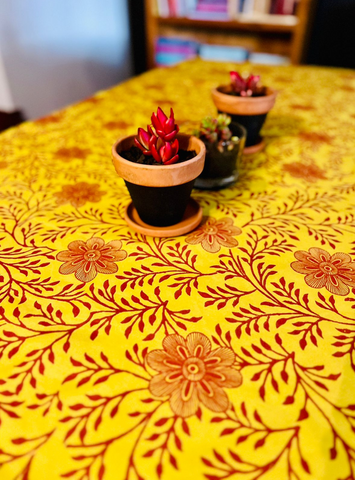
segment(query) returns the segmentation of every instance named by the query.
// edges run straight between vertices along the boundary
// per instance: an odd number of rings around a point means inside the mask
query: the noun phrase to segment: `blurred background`
[[[82,99],[154,67],[168,67],[182,61],[197,57],[208,60],[240,63],[247,62],[273,65],[308,64],[350,68],[355,68],[355,0],[0,0],[0,131],[18,123],[24,119],[35,119]]]

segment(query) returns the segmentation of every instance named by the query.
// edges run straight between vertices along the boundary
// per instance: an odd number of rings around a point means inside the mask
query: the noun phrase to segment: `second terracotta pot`
[[[233,122],[239,123],[245,127],[247,131],[246,148],[245,153],[256,151],[262,148],[262,139],[260,135],[260,131],[265,121],[267,114],[275,104],[277,92],[270,88],[266,88],[266,95],[255,97],[242,97],[228,94],[232,91],[231,85],[222,85],[212,90],[212,99],[219,113],[226,113],[230,115]]]

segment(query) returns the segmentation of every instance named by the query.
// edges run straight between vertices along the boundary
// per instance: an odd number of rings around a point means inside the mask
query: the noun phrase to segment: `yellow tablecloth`
[[[6,132],[0,136],[0,419],[0,480],[80,480],[231,479],[252,480],[355,479],[355,168],[355,72],[311,67],[253,67],[253,73],[261,73],[263,83],[279,90],[278,100],[263,129],[267,146],[264,152],[243,158],[238,185],[218,192],[194,191],[192,196],[203,206],[204,224],[188,235],[168,239],[148,238],[129,229],[124,220],[124,210],[130,200],[123,182],[115,173],[109,149],[117,137],[136,132],[138,126],[145,127],[158,105],[168,112],[171,105],[182,131],[191,132],[205,115],[216,113],[209,94],[211,87],[228,82],[229,72],[236,65],[194,61],[169,69],[154,70],[57,113]]]

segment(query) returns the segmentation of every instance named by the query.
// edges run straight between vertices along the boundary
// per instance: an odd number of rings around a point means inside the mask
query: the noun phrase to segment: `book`
[[[178,15],[178,11],[177,0],[168,0],[169,16],[172,17],[177,17]]]
[[[294,14],[295,6],[295,0],[285,0],[284,2],[282,14],[289,15],[290,15]]]
[[[283,14],[284,0],[275,0],[272,10],[273,10],[272,13],[275,14]]]
[[[238,21],[245,23],[257,23],[275,25],[284,25],[293,26],[297,24],[298,20],[296,16],[294,15],[267,14],[251,13],[253,14],[243,14],[238,17]]]
[[[249,51],[242,47],[238,47],[221,45],[201,44],[199,50],[199,57],[205,60],[220,61],[228,61],[236,63],[242,63],[247,61],[249,55]]]
[[[188,18],[198,20],[224,21],[228,21],[230,19],[229,16],[228,12],[224,12],[198,11],[191,11],[187,16]]]
[[[195,10],[197,4],[197,0],[185,0],[185,9],[184,16],[188,16],[189,14]]]
[[[185,16],[186,9],[186,5],[185,0],[176,0],[176,5],[177,15],[178,17],[182,17]]]
[[[232,19],[236,18],[236,17],[239,12],[239,5],[240,1],[238,0],[229,0],[228,3],[227,9],[229,18]]]
[[[241,13],[244,14],[252,14],[254,11],[254,0],[244,0],[243,8]]]
[[[163,17],[169,17],[170,15],[168,0],[156,0],[156,4],[158,16]]]
[[[255,64],[276,65],[288,65],[290,64],[290,60],[288,57],[280,55],[274,54],[262,53],[254,52],[249,55],[248,61],[251,63]]]
[[[188,17],[193,19],[208,20],[229,20],[228,4],[228,0],[198,0],[194,10],[189,10]]]
[[[158,37],[156,41],[155,50],[155,61],[156,65],[161,66],[171,66],[188,59],[194,58],[197,56],[199,43],[193,41],[185,40],[173,37]]]
[[[253,12],[258,13],[268,14],[270,12],[271,2],[270,0],[255,0],[254,5]]]

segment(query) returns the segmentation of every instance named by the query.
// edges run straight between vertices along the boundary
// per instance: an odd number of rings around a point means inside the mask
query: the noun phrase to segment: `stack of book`
[[[251,63],[268,64],[274,65],[279,64],[288,64],[290,60],[286,57],[263,53],[255,53],[251,52],[245,48],[237,46],[232,46],[205,44],[200,44],[197,42],[171,37],[158,37],[156,44],[155,60],[156,66],[172,66],[182,61],[197,57],[198,56],[204,60],[219,61],[238,63],[243,63],[247,61]]]
[[[235,10],[234,8],[235,15],[242,14],[265,14],[288,15],[294,15],[296,7],[297,0],[234,0],[235,6]]]
[[[195,11],[198,1],[196,0],[156,0],[156,7],[158,15],[162,17],[186,17],[191,12]]]
[[[273,14],[274,15],[295,15],[296,4],[300,0],[156,0],[157,12],[160,17],[186,17],[194,19],[219,20],[230,20],[245,15]]]
[[[198,49],[199,45],[197,42],[171,37],[158,37],[156,41],[155,50],[155,62],[157,66],[171,66],[176,64],[182,61],[194,58],[198,55]]]
[[[199,48],[199,57],[205,60],[220,61],[224,61],[238,63],[242,63],[247,61],[249,57],[249,51],[243,47],[205,44],[201,44]]]
[[[228,0],[198,0],[196,3],[195,8],[191,8],[190,11],[186,12],[186,16],[193,19],[204,19],[211,20],[209,19],[220,20],[230,20],[228,8]]]

